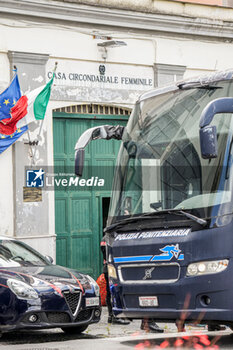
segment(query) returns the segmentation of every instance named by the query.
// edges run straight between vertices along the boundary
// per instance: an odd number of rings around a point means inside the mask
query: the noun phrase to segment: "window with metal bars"
[[[68,106],[60,108],[54,110],[54,112],[77,113],[78,114],[92,114],[113,115],[130,115],[131,111],[131,108],[121,107],[108,105],[92,104],[81,104],[83,105],[78,105]]]

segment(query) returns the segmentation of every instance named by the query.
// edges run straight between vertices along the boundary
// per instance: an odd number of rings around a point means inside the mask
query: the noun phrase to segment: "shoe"
[[[216,325],[208,325],[208,331],[219,331],[226,330],[226,326]]]
[[[153,332],[162,333],[165,331],[159,327],[154,321],[148,320],[150,321],[142,320],[141,327],[140,327],[142,330],[149,331]]]
[[[126,319],[119,318],[113,317],[108,317],[108,323],[122,325],[126,325],[131,324],[129,323],[131,322]]]

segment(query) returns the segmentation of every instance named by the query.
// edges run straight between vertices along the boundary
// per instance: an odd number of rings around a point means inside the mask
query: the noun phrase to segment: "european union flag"
[[[26,131],[28,130],[28,126],[27,125],[20,128],[18,128],[14,133],[10,135],[6,135],[0,134],[0,154],[4,151],[15,142],[16,142],[19,137]]]
[[[0,95],[0,120],[8,118],[10,118],[10,111],[13,106],[14,106],[21,96],[20,86],[19,83],[17,74],[16,73],[14,77],[11,82],[11,83],[7,89],[1,94]]]

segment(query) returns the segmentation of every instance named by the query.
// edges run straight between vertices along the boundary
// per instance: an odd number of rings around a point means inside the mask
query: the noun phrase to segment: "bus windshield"
[[[216,114],[211,124],[217,126],[218,157],[213,159],[203,159],[200,152],[199,125],[201,113],[207,104],[216,98],[233,96],[233,86],[232,81],[222,81],[210,87],[202,87],[184,90],[177,90],[146,99],[136,104],[123,135],[123,140],[118,156],[113,185],[113,193],[110,208],[108,224],[109,225],[126,218],[154,212],[161,212],[167,210],[179,210],[186,211],[201,218],[211,218],[226,215],[232,213],[232,178],[231,163],[233,118],[231,114]]]

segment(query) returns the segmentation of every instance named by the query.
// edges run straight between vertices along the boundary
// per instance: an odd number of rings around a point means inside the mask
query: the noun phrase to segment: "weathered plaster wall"
[[[198,74],[206,70],[210,71],[228,69],[233,67],[232,59],[231,58],[233,47],[233,43],[211,42],[200,40],[192,40],[186,39],[182,40],[174,38],[167,38],[163,37],[156,40],[157,45],[156,56],[156,62],[162,62],[166,64],[171,64],[171,63],[179,65],[186,65],[187,69],[185,75],[187,77]]]
[[[17,61],[20,81],[24,93],[32,89],[48,80],[48,72],[57,60],[59,63],[57,70],[66,72],[74,70],[82,72],[85,67],[98,70],[99,64],[105,64],[106,70],[117,74],[128,67],[129,72],[135,70],[140,74],[155,76],[154,83],[159,85],[181,76],[185,69],[185,77],[197,75],[203,72],[232,68],[232,64],[233,34],[233,10],[221,8],[179,3],[170,1],[134,0],[115,1],[111,0],[61,1],[50,1],[42,0],[39,5],[35,0],[31,0],[29,5],[42,6],[40,16],[44,19],[39,19],[38,13],[26,14],[27,8],[14,8],[14,12],[21,11],[20,15],[0,16],[0,87],[2,91],[10,81],[10,62],[9,51],[17,52],[18,58],[22,52],[21,60]],[[44,253],[55,256],[54,233],[54,192],[43,193],[43,203],[22,203],[22,188],[25,181],[24,166],[30,164],[29,147],[23,143],[29,139],[27,135],[0,156],[0,211],[1,217],[0,234],[9,234],[22,238]],[[143,88],[114,88],[110,86],[80,85],[55,80],[55,84],[42,132],[42,141],[36,152],[37,165],[53,165],[53,109],[73,104],[91,102],[102,102],[127,106],[132,106],[139,94],[143,92]],[[109,7],[105,20],[108,26],[87,23],[83,25],[77,21],[84,20],[81,16],[72,21],[66,13],[59,13],[60,4],[69,6],[70,13],[75,6],[77,16],[80,4],[87,4],[81,8],[90,11],[90,5],[96,5],[91,8],[94,12],[97,6],[100,11],[103,6]],[[104,41],[104,36],[111,36],[113,40],[123,40],[128,46],[108,49],[106,61],[102,58],[103,53],[96,44]],[[120,10],[128,9],[118,13],[121,22],[111,22],[109,18],[112,6]],[[195,28],[189,28],[186,21],[184,25],[186,33],[182,34],[183,27],[173,26],[178,17],[178,24],[181,18],[196,24]],[[18,6],[19,2],[12,0],[6,2],[3,0],[0,5],[0,13],[3,6]],[[41,55],[48,58],[48,62],[38,66],[37,59]],[[39,125],[34,124],[30,128],[31,135],[37,135]],[[54,3],[54,13],[46,13],[44,5],[50,6]],[[138,17],[134,20],[134,11],[151,12],[143,17],[141,13],[135,13]],[[129,27],[128,18],[135,22],[133,29]],[[151,28],[145,29],[148,24],[147,18],[150,14]],[[228,21],[229,32],[225,30],[223,21]],[[153,17],[153,13],[160,14],[160,23],[157,17]],[[94,34],[103,38],[94,39]],[[47,16],[58,16],[51,20]],[[208,27],[208,38],[204,33]],[[202,23],[200,28],[196,23]],[[224,31],[224,37],[220,34]],[[164,26],[166,21],[166,31]]]
[[[79,4],[92,5],[101,7],[105,7],[119,9],[123,9],[133,11],[152,13],[175,14],[185,16],[193,16],[198,13],[198,17],[217,19],[227,19],[231,20],[232,12],[233,11],[219,6],[208,6],[211,5],[220,5],[221,0],[200,0],[196,2],[191,0],[185,1],[153,0],[51,0],[57,2],[64,2],[68,4]],[[225,0],[224,5],[227,6],[228,4]],[[229,0],[229,5],[232,6],[231,2]]]
[[[1,192],[0,201],[0,212],[1,220],[0,231],[0,235],[7,235],[12,236],[14,231],[14,211],[13,188],[13,178],[12,155],[12,147],[4,152],[1,156],[0,163],[0,194]]]
[[[12,236],[14,231],[14,211],[13,188],[13,178],[12,155],[12,147],[3,153],[0,157],[0,210],[1,221],[0,230],[0,234]],[[0,88],[2,92],[8,85],[10,78],[9,62],[8,59],[7,54],[0,51],[0,70],[1,74],[0,79]]]

